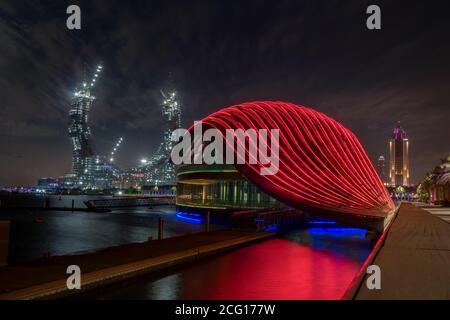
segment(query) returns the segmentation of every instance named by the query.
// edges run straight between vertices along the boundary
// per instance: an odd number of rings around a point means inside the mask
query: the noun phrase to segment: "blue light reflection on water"
[[[335,225],[338,223],[334,221],[309,221],[308,224],[313,225]]]
[[[271,232],[275,232],[279,230],[279,227],[277,226],[267,226],[269,227],[265,227],[264,230],[264,231]]]
[[[196,213],[178,212],[177,213],[176,215],[177,219],[178,219],[185,222],[196,224],[201,224],[205,221],[204,217],[200,214]]]
[[[335,253],[362,263],[368,255],[371,249],[371,242],[366,237],[366,230],[358,228],[325,226],[323,227],[305,227],[302,232],[289,232],[280,236],[294,242],[295,242],[313,247],[317,249]]]
[[[311,234],[320,236],[320,235],[332,237],[348,238],[351,237],[365,237],[366,233],[366,229],[354,228],[318,228],[314,227],[308,229]]]

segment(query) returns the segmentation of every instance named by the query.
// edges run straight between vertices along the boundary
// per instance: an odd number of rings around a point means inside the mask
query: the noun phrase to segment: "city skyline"
[[[450,51],[450,45],[444,41],[445,12],[415,4],[407,8],[382,2],[384,27],[377,33],[369,33],[364,24],[365,2],[348,9],[337,4],[325,8],[318,4],[275,4],[269,9],[254,2],[243,4],[209,4],[200,8],[165,2],[120,7],[124,13],[117,19],[113,8],[103,4],[80,1],[83,11],[83,26],[81,31],[69,31],[64,26],[65,3],[42,6],[9,3],[4,6],[1,27],[7,45],[0,55],[0,64],[6,77],[0,90],[2,105],[0,112],[1,154],[0,185],[34,185],[39,177],[62,175],[70,171],[70,142],[67,136],[67,115],[73,90],[82,78],[83,65],[87,61],[101,61],[106,68],[95,94],[97,98],[91,111],[90,123],[96,152],[106,155],[120,135],[127,139],[117,159],[119,166],[126,168],[138,165],[140,160],[154,153],[162,137],[163,125],[159,105],[160,93],[169,72],[173,74],[183,106],[183,127],[188,127],[196,120],[222,107],[251,100],[283,100],[312,107],[340,121],[357,135],[374,164],[379,155],[387,155],[387,142],[397,121],[401,121],[412,143],[410,153],[411,183],[418,183],[435,164],[450,153],[442,138],[449,135],[449,85],[444,79],[450,68],[444,62]],[[253,29],[250,21],[262,17],[268,21],[268,26]],[[433,19],[420,26],[413,21],[432,15]],[[437,41],[439,45],[428,51],[419,49]],[[232,18],[233,26],[225,23]],[[90,67],[91,72],[97,65],[93,63]],[[321,21],[313,19],[320,14]]]

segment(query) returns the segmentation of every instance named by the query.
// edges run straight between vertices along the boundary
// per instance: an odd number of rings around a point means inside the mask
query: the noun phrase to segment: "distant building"
[[[384,184],[388,183],[387,179],[385,158],[384,155],[380,155],[378,158],[376,166],[378,174],[383,183]]]
[[[41,178],[38,181],[38,183],[37,187],[40,188],[47,190],[59,189],[61,185],[61,179],[59,178]]]
[[[86,158],[85,172],[81,175],[82,179],[78,181],[82,183],[83,188],[94,189],[107,189],[114,188],[118,183],[120,175],[120,169],[116,167],[113,163],[108,161],[105,156],[99,156],[97,155]]]
[[[409,141],[403,128],[401,127],[399,122],[397,127],[394,129],[392,137],[389,141],[389,151],[390,155],[389,170],[389,183],[393,186],[408,186],[410,177],[409,164]]]
[[[72,174],[67,174],[67,175],[55,178],[54,177],[46,178],[40,178],[36,187],[37,189],[54,192],[59,191],[62,189],[73,189],[74,187],[78,187],[78,185],[76,185],[76,176]]]
[[[146,195],[155,196],[176,196],[176,186],[172,185],[145,185],[141,187],[142,194]]]
[[[427,174],[425,178],[418,188],[418,192],[422,197],[421,201],[427,202],[429,201],[436,204],[445,205],[449,206],[450,200],[450,155],[444,161],[431,172]]]

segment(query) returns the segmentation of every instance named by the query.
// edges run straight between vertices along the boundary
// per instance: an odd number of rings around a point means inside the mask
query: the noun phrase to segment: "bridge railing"
[[[175,197],[167,196],[160,196],[156,197],[124,197],[120,198],[116,197],[112,198],[104,199],[89,200],[85,202],[86,206],[91,209],[106,208],[131,207],[149,206],[162,205],[168,205],[175,204]]]

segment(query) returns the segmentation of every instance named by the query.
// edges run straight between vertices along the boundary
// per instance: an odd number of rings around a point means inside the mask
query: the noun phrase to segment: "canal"
[[[308,227],[291,230],[275,238],[154,275],[141,277],[84,294],[76,298],[99,299],[339,299],[372,249],[372,242],[365,238],[365,230],[350,228],[337,228],[332,225],[312,225]],[[204,226],[178,220],[174,207],[163,207],[156,209],[143,208],[124,210],[118,210],[108,213],[74,212],[61,211],[33,212],[27,211],[0,213],[0,219],[12,219],[10,254],[10,262],[18,264],[40,258],[45,251],[55,255],[74,254],[127,243],[147,241],[148,237],[157,238],[157,219],[163,216],[166,222],[164,234],[168,237],[202,231]],[[42,218],[42,222],[36,223],[36,217]],[[220,225],[213,225],[212,229],[220,228]]]
[[[365,237],[365,231],[360,229],[346,229],[330,227],[323,228],[313,227],[299,230],[293,230],[279,237],[258,243],[172,270],[156,276],[145,276],[90,292],[75,298],[90,299],[153,299],[160,300],[187,299],[253,299],[257,300],[272,299],[340,299],[370,252],[372,245]]]

